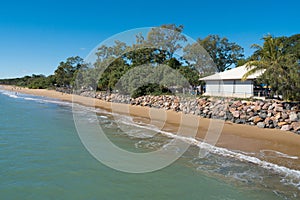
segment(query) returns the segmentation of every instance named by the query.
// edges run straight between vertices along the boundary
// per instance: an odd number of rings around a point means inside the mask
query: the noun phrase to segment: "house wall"
[[[247,98],[253,96],[253,85],[251,80],[248,80],[243,82],[239,80],[226,80],[222,81],[206,81],[206,93],[204,94],[211,96],[219,96],[236,97]]]

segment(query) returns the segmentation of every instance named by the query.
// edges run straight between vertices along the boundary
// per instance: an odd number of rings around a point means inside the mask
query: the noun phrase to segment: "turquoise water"
[[[131,174],[117,171],[102,164],[90,155],[81,142],[76,131],[74,124],[71,104],[55,100],[40,97],[11,93],[0,90],[0,108],[1,112],[0,127],[0,199],[145,199],[266,199],[298,199],[300,194],[296,183],[289,179],[286,174],[279,174],[250,163],[240,161],[236,159],[210,153],[206,158],[199,158],[199,148],[192,145],[181,158],[171,165],[161,170],[149,173],[139,174]],[[99,110],[99,123],[103,125],[106,135],[118,146],[140,152],[149,151],[160,147],[171,139],[159,134],[151,138],[136,138],[131,135],[120,132],[113,118],[109,113]],[[143,129],[132,125],[131,129],[134,133],[143,131]],[[82,107],[82,110],[88,112],[88,108]]]

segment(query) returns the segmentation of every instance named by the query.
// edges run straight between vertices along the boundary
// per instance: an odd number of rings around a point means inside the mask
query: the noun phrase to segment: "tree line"
[[[263,45],[251,45],[255,50],[253,54],[247,58],[244,57],[244,49],[239,45],[234,42],[230,42],[226,37],[221,37],[217,35],[210,35],[202,39],[199,37],[195,43],[184,45],[187,39],[183,34],[183,25],[177,26],[173,24],[168,24],[160,27],[151,29],[146,36],[140,34],[136,35],[136,41],[132,44],[127,44],[121,41],[116,41],[110,46],[103,45],[98,48],[96,52],[96,59],[95,63],[84,63],[83,59],[77,56],[67,58],[66,61],[60,62],[53,75],[48,76],[40,75],[35,75],[12,79],[4,79],[0,80],[0,84],[8,84],[32,88],[74,88],[77,84],[82,90],[87,88],[111,92],[115,90],[119,92],[128,93],[135,96],[147,94],[158,94],[171,92],[168,88],[179,85],[181,86],[186,85],[194,86],[205,85],[198,78],[246,64],[249,69],[248,73],[244,75],[243,79],[259,70],[265,69],[265,73],[259,77],[257,81],[268,85],[274,94],[282,94],[284,99],[291,100],[299,100],[300,96],[300,33],[289,37],[276,37],[269,35],[263,37]],[[182,52],[181,56],[176,55],[177,51]],[[160,66],[168,66],[168,69]],[[164,73],[164,77],[160,76]]]

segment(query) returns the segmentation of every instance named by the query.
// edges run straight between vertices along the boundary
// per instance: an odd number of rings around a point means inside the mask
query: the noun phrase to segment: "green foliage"
[[[70,87],[74,84],[74,80],[76,72],[77,71],[84,66],[83,61],[83,59],[78,56],[74,57],[71,57],[67,58],[66,62],[60,62],[59,66],[58,67],[55,71],[54,73],[55,79],[57,86],[62,87]]]
[[[192,86],[197,86],[201,84],[201,81],[199,79],[199,72],[196,70],[187,66],[180,66],[179,71],[188,81]]]
[[[245,79],[250,75],[258,71],[264,70],[263,76],[259,77],[258,82],[261,83],[267,84],[271,87],[272,93],[278,95],[282,95],[285,100],[294,100],[299,101],[300,97],[300,78],[299,80],[300,70],[299,58],[297,52],[299,45],[300,40],[296,41],[294,35],[292,40],[289,38],[279,37],[277,38],[270,35],[266,35],[263,39],[264,41],[263,46],[258,45],[254,44],[253,46],[256,50],[250,60],[247,64],[249,71],[244,75],[243,79]],[[287,41],[293,41],[293,45],[287,45]]]
[[[9,79],[4,79],[0,80],[0,84],[13,85],[14,85],[22,87],[26,87],[34,89],[43,89],[48,88],[51,86],[52,82],[52,76],[46,77],[43,75],[37,75],[33,74],[32,76],[25,76],[21,78]]]
[[[145,95],[156,95],[166,94],[170,94],[172,93],[167,87],[160,85],[156,83],[150,83],[146,85],[144,85],[140,87],[135,90],[134,91],[131,95],[132,98],[136,98]]]
[[[210,56],[213,60],[217,67],[218,72],[221,72],[225,70],[232,65],[236,65],[238,61],[244,57],[243,51],[244,51],[242,47],[235,43],[229,42],[230,41],[226,38],[221,38],[217,35],[210,35],[203,39],[198,39],[199,44],[203,46],[205,50],[209,53]]]
[[[60,87],[71,87],[71,84],[72,86],[75,78],[76,78],[77,72],[80,68],[84,68],[86,64],[83,64],[83,59],[77,56],[75,57],[71,57],[67,58],[66,62],[61,62],[57,69],[55,71],[54,75],[51,75],[47,77],[41,74],[42,75],[37,75],[33,74],[32,76],[25,76],[21,78],[5,79],[0,80],[0,84],[14,85],[22,87],[27,87],[33,89],[38,89],[53,88],[57,86]]]
[[[128,46],[124,43],[117,41],[111,46],[101,46],[96,54],[98,57],[95,67],[95,71],[99,71],[101,75],[98,82],[98,89],[104,91],[110,91],[114,90],[132,95],[136,88],[142,87],[134,94],[140,94],[141,91],[149,91],[145,87],[150,87],[149,90],[152,91],[151,87],[156,83],[165,87],[175,86],[190,83],[192,86],[198,84],[199,74],[192,66],[182,66],[182,64],[177,58],[173,57],[174,52],[182,48],[180,44],[182,41],[186,41],[186,39],[181,33],[183,29],[183,26],[172,25],[164,25],[159,28],[154,28],[148,33],[146,41],[141,34],[136,36],[137,39],[135,44]],[[156,93],[163,92],[160,90],[156,91]],[[122,56],[120,52],[126,52],[122,54]],[[169,65],[169,69],[165,67]],[[146,84],[146,86],[141,86]]]

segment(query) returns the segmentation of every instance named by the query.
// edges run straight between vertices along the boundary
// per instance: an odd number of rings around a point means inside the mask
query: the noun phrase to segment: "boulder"
[[[280,128],[282,129],[280,130],[287,131],[291,130],[291,126],[289,125],[284,125]]]
[[[289,118],[291,122],[297,122],[298,121],[298,117],[296,113],[295,112],[291,112],[289,115]]]
[[[282,106],[278,106],[278,104],[275,108],[276,111],[279,112],[283,112],[283,107]]]
[[[235,123],[240,124],[245,124],[246,122],[246,120],[244,119],[237,119],[236,118]]]
[[[278,120],[281,118],[281,113],[279,112],[275,114],[275,119]]]
[[[286,113],[284,111],[281,115],[281,118],[284,120],[288,118],[290,116]]]
[[[263,110],[267,110],[269,108],[270,104],[269,103],[265,103],[262,107]]]
[[[253,110],[256,111],[260,111],[261,110],[261,106],[257,105],[258,106],[255,106]]]
[[[253,122],[256,124],[263,121],[263,119],[258,116],[254,116],[256,117],[253,117]]]
[[[258,122],[257,125],[257,127],[261,128],[265,128],[265,123],[263,122]]]
[[[293,129],[293,130],[298,131],[300,130],[300,122],[293,122],[291,125]]]
[[[239,118],[240,114],[239,111],[235,111],[231,114],[233,114],[233,117],[238,118]]]
[[[247,117],[247,115],[245,114],[241,114],[240,117],[240,119],[246,119]]]
[[[218,115],[220,116],[218,117],[224,117],[225,116],[225,112],[224,111],[220,111]]]
[[[263,113],[260,113],[259,116],[260,118],[264,119],[268,116],[267,115],[264,111]]]
[[[268,108],[268,110],[273,110],[274,108],[273,104],[272,106],[271,104]]]
[[[283,121],[284,122],[278,122],[277,126],[278,125],[280,127],[285,126],[283,125],[287,125],[287,122]]]

